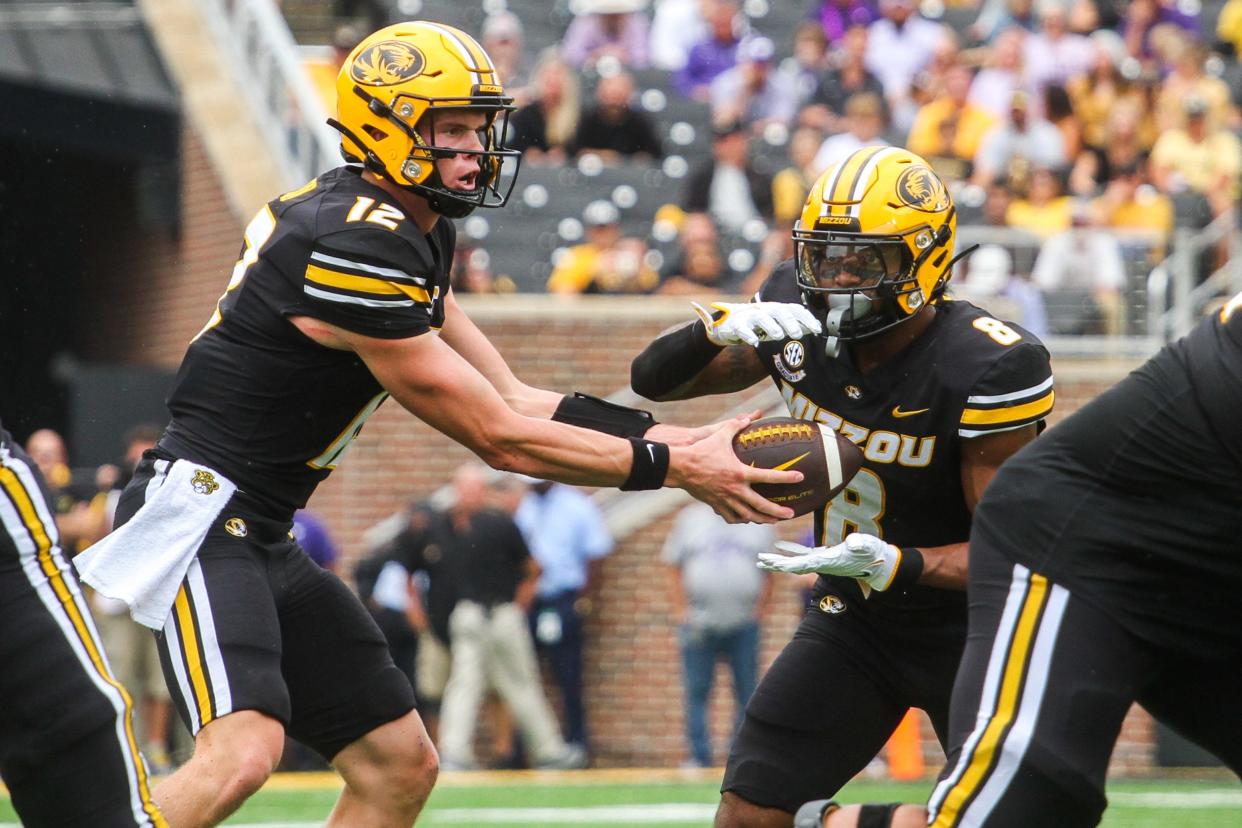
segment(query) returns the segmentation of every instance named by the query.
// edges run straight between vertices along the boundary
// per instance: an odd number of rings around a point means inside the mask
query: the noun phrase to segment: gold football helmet
[[[479,207],[503,207],[512,189],[521,153],[504,147],[513,99],[506,95],[491,59],[473,38],[456,28],[423,20],[391,25],[370,35],[357,45],[343,64],[337,79],[337,117],[328,122],[342,134],[341,151],[346,161],[364,164],[367,169],[426,198],[435,211],[456,219]],[[488,117],[478,136],[483,149],[479,152],[480,172],[473,189],[462,191],[445,187],[436,169],[436,159],[457,155],[461,151],[434,145],[435,116],[447,110],[480,110]],[[503,193],[499,189],[502,165],[508,158],[515,161],[514,175]]]
[[[956,224],[955,207],[942,181],[922,158],[904,149],[884,146],[860,149],[825,171],[811,189],[793,233],[797,277],[805,303],[821,318],[833,352],[838,341],[867,339],[912,317],[920,308],[939,299],[951,274]]]

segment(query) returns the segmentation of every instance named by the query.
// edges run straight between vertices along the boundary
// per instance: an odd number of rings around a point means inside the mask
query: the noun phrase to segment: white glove
[[[818,335],[822,329],[820,322],[802,304],[777,302],[727,303],[712,303],[710,307],[723,313],[718,319],[713,319],[711,311],[704,308],[696,302],[692,302],[695,311],[705,325],[708,339],[715,345],[724,346],[744,343],[753,347],[764,341],[778,341],[786,339],[799,339],[809,333]]]
[[[801,574],[814,573],[857,578],[862,583],[864,595],[869,594],[871,588],[884,592],[891,584],[902,556],[898,548],[872,535],[851,532],[841,544],[829,547],[809,547],[786,541],[778,541],[775,545],[778,552],[759,553],[757,566],[768,571]]]

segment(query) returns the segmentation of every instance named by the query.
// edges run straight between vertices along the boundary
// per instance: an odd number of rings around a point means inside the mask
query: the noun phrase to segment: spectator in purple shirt
[[[575,16],[562,39],[562,53],[566,61],[575,68],[591,68],[603,58],[612,57],[619,61],[623,67],[630,69],[645,69],[649,64],[648,44],[649,24],[644,12],[649,0],[573,0],[569,5]]]
[[[295,540],[315,563],[325,570],[336,573],[339,554],[324,525],[306,510],[299,510],[294,516],[292,531]]]
[[[1182,12],[1171,3],[1158,0],[1134,0],[1128,4],[1120,29],[1129,55],[1147,64],[1153,64],[1156,56],[1151,40],[1152,31],[1161,24],[1171,24],[1192,33],[1198,33],[1198,16]]]
[[[821,0],[816,7],[812,7],[810,17],[819,21],[829,44],[836,44],[852,26],[867,26],[879,17],[874,1],[868,0]]]
[[[736,64],[737,47],[741,39],[744,18],[740,18],[738,0],[709,0],[707,19],[709,31],[705,39],[695,44],[691,49],[685,65],[674,77],[674,85],[683,95],[707,102],[710,95],[710,84],[716,77]]]

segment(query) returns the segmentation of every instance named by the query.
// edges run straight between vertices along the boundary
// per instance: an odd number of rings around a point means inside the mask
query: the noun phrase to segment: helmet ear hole
[[[370,124],[363,124],[362,129],[375,141],[382,141],[388,137],[388,133]]]

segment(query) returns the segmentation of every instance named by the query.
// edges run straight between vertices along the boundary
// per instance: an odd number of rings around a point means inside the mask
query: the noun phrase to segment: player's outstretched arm
[[[445,300],[445,322],[441,332],[441,338],[488,380],[510,407],[526,416],[562,419],[554,416],[566,398],[559,393],[529,385],[518,379],[500,353],[459,305],[451,290]],[[706,437],[715,430],[715,426],[688,428],[657,422],[642,435],[646,438],[674,446],[688,445]]]
[[[366,337],[309,317],[294,317],[290,320],[306,335],[323,346],[356,352],[380,383],[401,405],[430,425],[471,449],[492,467],[580,485],[656,488],[662,484],[684,489],[733,522],[772,522],[793,516],[791,510],[771,503],[754,492],[750,484],[762,482],[789,483],[800,480],[800,473],[754,468],[742,464],[731,451],[732,435],[751,420],[749,415],[725,422],[705,438],[684,447],[630,440],[538,417],[528,417],[512,409],[483,375],[438,336],[426,335],[400,339]],[[667,451],[667,466],[657,456]],[[643,454],[652,446],[650,459]]]
[[[822,331],[819,321],[801,304],[776,302],[752,302],[740,304],[713,303],[711,312],[694,303],[699,320],[667,330],[646,348],[631,364],[631,384],[636,392],[650,399],[664,401],[743,390],[767,375],[755,347],[762,341],[796,339]]]
[[[701,321],[676,326],[664,332],[633,360],[631,367],[631,385],[635,392],[649,399],[662,402],[744,390],[764,378],[766,374],[757,351],[749,345],[718,346],[706,339]]]
[[[510,407],[526,416],[551,418],[563,398],[561,394],[526,384],[517,378],[501,354],[463,310],[455,297],[454,291],[450,290],[444,300],[445,321],[441,331],[441,338],[488,380]]]

